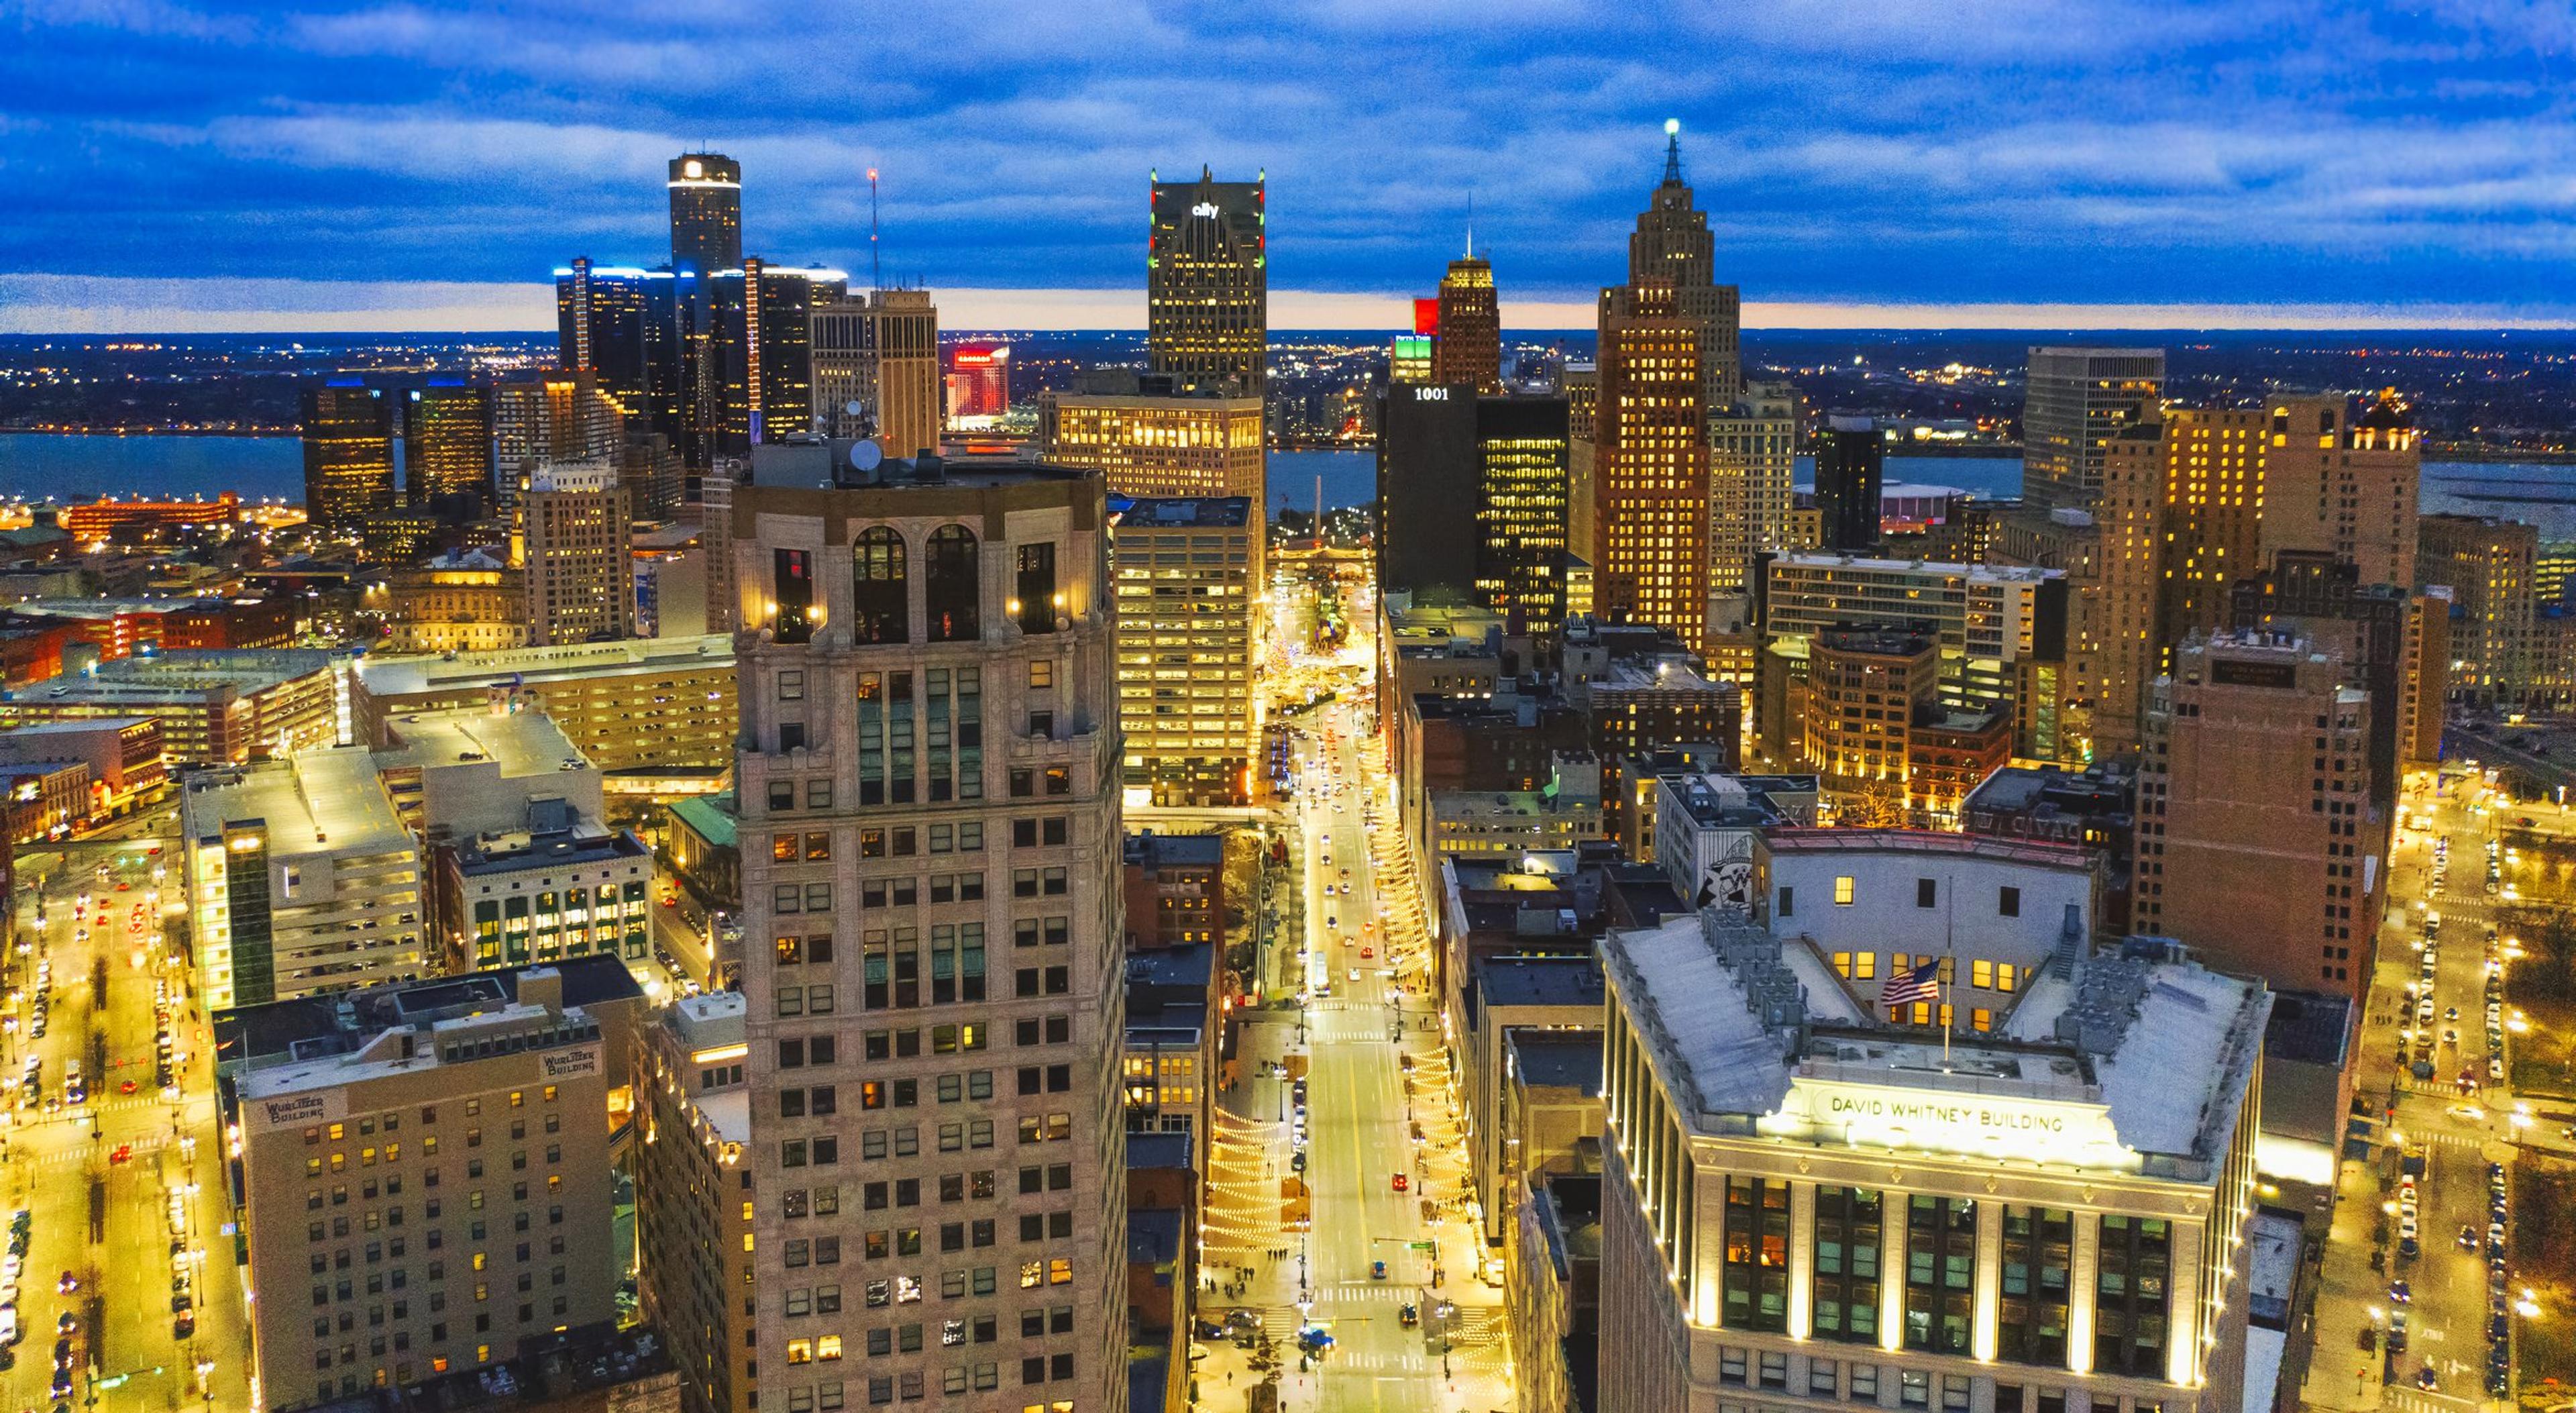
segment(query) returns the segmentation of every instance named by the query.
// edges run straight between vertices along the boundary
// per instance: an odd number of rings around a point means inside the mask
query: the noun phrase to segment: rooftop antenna
[[[878,192],[879,170],[872,166],[866,170],[870,185],[871,207],[871,283],[873,289],[883,290],[879,244],[879,209]]]
[[[1472,188],[1467,197],[1466,239],[1465,256],[1469,259],[1473,259],[1473,195]]]
[[[1679,184],[1682,180],[1678,148],[1678,134],[1680,127],[1678,119],[1666,119],[1664,129],[1668,136],[1667,159],[1663,181],[1669,184]]]

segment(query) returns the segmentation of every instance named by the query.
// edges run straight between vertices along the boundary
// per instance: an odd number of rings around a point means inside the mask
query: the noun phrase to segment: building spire
[[[1465,258],[1473,259],[1473,195],[1472,190],[1468,193],[1466,227]]]
[[[1665,170],[1663,180],[1665,184],[1680,185],[1682,178],[1678,148],[1678,134],[1680,126],[1678,119],[1667,119],[1664,128],[1668,138]]]

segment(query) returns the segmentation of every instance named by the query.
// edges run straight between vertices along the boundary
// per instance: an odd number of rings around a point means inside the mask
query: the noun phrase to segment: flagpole
[[[1946,1071],[1950,1061],[1952,1018],[1948,1005],[1941,992],[1940,985],[1936,978],[1936,1008],[1942,1020],[1944,1036],[1943,1065]]]

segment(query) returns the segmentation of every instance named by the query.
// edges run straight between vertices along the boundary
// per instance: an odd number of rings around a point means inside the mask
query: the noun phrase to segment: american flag
[[[1935,958],[1893,977],[1882,991],[1880,998],[1882,1006],[1893,1008],[1937,999],[1940,959]]]

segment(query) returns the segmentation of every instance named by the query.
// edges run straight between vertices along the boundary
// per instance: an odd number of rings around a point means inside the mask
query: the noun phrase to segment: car
[[[1305,1151],[1301,1148],[1292,1153],[1291,1166],[1293,1172],[1301,1174],[1305,1171],[1307,1163],[1307,1156]]]
[[[197,1324],[192,1313],[182,1313],[175,1318],[173,1324],[173,1339],[186,1339],[193,1335]]]
[[[1373,947],[1367,946],[1363,946],[1360,951],[1361,957],[1365,960],[1374,958],[1374,951]]]
[[[2416,1258],[2420,1253],[2420,1246],[2417,1238],[2411,1234],[2402,1237],[2398,1245],[2398,1251],[2401,1258],[2406,1259]]]
[[[2387,1351],[2392,1355],[2404,1352],[2408,1342],[2407,1314],[2403,1311],[2393,1311],[2385,1341]]]
[[[1359,980],[1361,974],[1360,969],[1355,967],[1349,969],[1347,975],[1347,980],[1354,983]]]
[[[2419,1371],[2416,1377],[2416,1384],[2419,1389],[2430,1391],[2437,1389],[2438,1383],[2435,1368],[2428,1362]]]
[[[79,1322],[77,1315],[70,1311],[66,1311],[59,1314],[57,1324],[58,1335],[69,1335],[77,1332]]]
[[[118,1092],[122,1095],[131,1095],[137,1092],[137,1082],[129,1079],[120,1083]]]
[[[79,1286],[79,1279],[73,1271],[65,1269],[58,1278],[57,1287],[58,1293],[69,1294],[77,1290]]]
[[[2479,1244],[2478,1235],[2475,1226],[2464,1224],[2460,1229],[2457,1239],[2457,1244],[2463,1251],[2475,1251]]]
[[[2411,1288],[2406,1280],[2398,1280],[2391,1283],[2388,1293],[2391,1304],[2405,1304],[2411,1300]]]
[[[1371,1279],[1381,1281],[1387,1279],[1387,1265],[1382,1259],[1372,1262]]]
[[[1412,1303],[1404,1303],[1399,1310],[1399,1319],[1401,1327],[1412,1328],[1418,1324],[1419,1314],[1417,1306]]]
[[[1409,1175],[1400,1172],[1392,1175],[1392,1188],[1394,1192],[1402,1193],[1409,1190]]]
[[[66,1335],[58,1339],[52,1352],[56,1368],[68,1368],[72,1358],[72,1340]]]
[[[59,1400],[68,1398],[72,1391],[72,1381],[71,1372],[68,1367],[60,1367],[54,1371],[49,1391],[50,1396]]]

